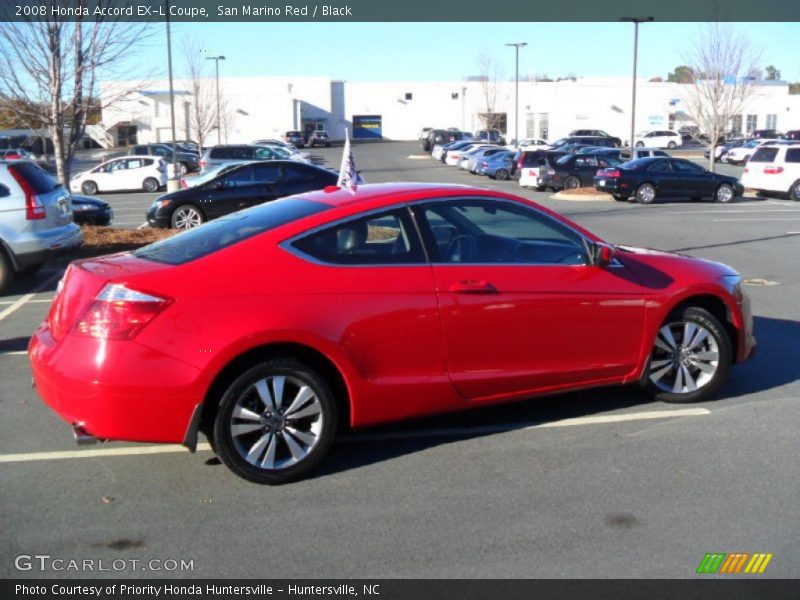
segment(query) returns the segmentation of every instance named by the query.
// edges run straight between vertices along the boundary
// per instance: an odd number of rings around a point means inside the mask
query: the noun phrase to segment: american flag
[[[357,190],[358,174],[352,152],[348,130],[345,127],[345,142],[337,186],[341,188],[348,188],[353,194]]]

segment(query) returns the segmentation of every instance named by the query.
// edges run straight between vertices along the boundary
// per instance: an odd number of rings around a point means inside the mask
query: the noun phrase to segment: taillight
[[[20,172],[12,166],[8,170],[20,186],[23,192],[25,198],[26,220],[38,220],[46,218],[46,208],[34,189]]]
[[[181,189],[187,189],[188,187],[186,181],[186,180],[183,176],[180,180],[180,185]]]
[[[622,177],[620,171],[615,169],[616,170],[605,170],[601,172],[603,177],[616,178]]]
[[[764,173],[767,174],[779,174],[783,172],[783,167],[778,166],[776,167],[765,167],[764,169]]]
[[[105,340],[124,340],[133,338],[151,321],[171,303],[171,299],[156,296],[133,290],[121,284],[107,284],[96,297],[76,326],[76,333]]]

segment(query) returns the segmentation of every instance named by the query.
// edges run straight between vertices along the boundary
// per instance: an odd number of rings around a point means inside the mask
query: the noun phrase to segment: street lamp
[[[173,78],[172,57],[171,38],[170,19],[169,17],[170,13],[169,0],[165,0],[166,16],[166,29],[167,41],[168,63],[169,92],[171,123],[172,145],[172,177],[169,178],[167,185],[168,191],[174,191],[179,189],[177,166],[176,137],[175,114],[174,89]]]
[[[518,127],[519,118],[518,105],[518,96],[519,74],[519,49],[528,45],[524,42],[518,43],[506,43],[505,46],[510,47],[515,47],[515,139],[517,144],[519,144]]]
[[[217,120],[218,140],[218,144],[221,144],[221,130],[220,103],[219,80],[219,60],[225,60],[225,56],[219,55],[220,56],[207,57],[207,60],[215,60],[216,76],[216,110]]]
[[[638,52],[638,31],[639,23],[654,21],[654,17],[650,16],[644,17],[622,17],[619,21],[626,22],[632,22],[634,25],[634,45],[633,68],[632,90],[631,113],[630,145],[631,149],[631,155],[633,155],[635,128],[636,89],[637,64]]]

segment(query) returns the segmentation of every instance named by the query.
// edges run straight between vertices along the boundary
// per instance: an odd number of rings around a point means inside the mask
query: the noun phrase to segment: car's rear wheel
[[[676,147],[676,143],[674,142],[669,142],[667,146],[669,150],[670,149],[675,149]]]
[[[181,177],[185,176],[189,171],[189,168],[187,163],[183,162],[178,162],[177,165],[177,175]]]
[[[638,142],[637,144],[636,142],[636,147],[644,147],[644,143],[642,142]]]
[[[575,176],[568,176],[564,183],[564,189],[569,190],[576,189],[581,187],[581,183],[579,178]]]
[[[669,316],[657,333],[645,373],[645,384],[648,390],[657,400],[678,403],[686,403],[703,401],[715,393],[723,383],[728,373],[732,360],[732,345],[727,333],[721,323],[707,310],[697,307],[689,307]]]
[[[728,184],[721,184],[718,188],[715,194],[715,201],[718,203],[729,203],[733,200],[735,196],[735,192],[732,186]]]
[[[147,177],[143,183],[143,187],[144,191],[151,193],[157,192],[160,186],[158,180],[152,177]]]
[[[506,180],[509,178],[509,174],[507,170],[505,169],[500,169],[495,173],[495,178],[499,180]]]
[[[542,192],[546,191],[547,187],[545,186],[536,186],[535,188],[537,192]]]
[[[336,404],[329,385],[323,377],[304,363],[291,359],[270,360],[251,368],[233,381],[222,397],[215,420],[213,433],[215,449],[220,459],[236,474],[252,482],[264,484],[279,484],[296,480],[318,465],[330,448],[337,426]]]
[[[656,191],[655,186],[649,183],[645,183],[640,186],[636,191],[635,197],[637,202],[641,204],[649,204],[653,203],[656,198]]]
[[[12,263],[1,246],[0,248],[0,294],[3,294],[11,285],[15,276],[15,272]]]
[[[789,194],[790,199],[796,201],[800,201],[800,180],[796,180],[792,185],[790,189]]]
[[[81,186],[82,193],[89,196],[95,195],[98,191],[98,185],[93,181],[84,181]]]
[[[205,219],[201,211],[195,206],[190,204],[186,204],[175,209],[171,217],[171,224],[173,228],[181,230],[187,230],[197,227],[203,223]]]

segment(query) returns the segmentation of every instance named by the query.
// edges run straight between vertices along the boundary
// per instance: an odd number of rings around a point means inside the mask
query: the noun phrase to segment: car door
[[[242,203],[246,206],[253,206],[276,199],[285,195],[280,188],[280,172],[278,164],[270,162],[252,164],[253,180],[250,189],[246,188],[242,190]]]
[[[142,158],[130,158],[125,160],[125,170],[120,173],[120,176],[124,178],[125,189],[139,189],[143,187],[144,181],[147,176],[145,166],[146,159]]]
[[[701,197],[713,195],[715,190],[715,185],[714,180],[710,173],[698,165],[687,160],[677,159],[673,159],[670,161],[677,176],[678,195],[689,197]]]
[[[107,184],[104,189],[109,190],[126,190],[131,189],[128,185],[128,173],[126,167],[126,163],[128,159],[120,159],[113,162],[109,167],[106,177]]]
[[[581,235],[546,214],[519,203],[495,199],[468,198],[432,201],[414,207],[432,257],[435,285],[440,308],[449,375],[459,392],[470,399],[489,398],[497,395],[558,389],[606,381],[617,381],[634,369],[640,349],[644,318],[643,290],[633,274],[620,264],[605,268],[589,264],[587,244]]]
[[[325,188],[330,185],[336,185],[338,179],[337,175],[320,169],[297,163],[291,164],[285,164],[280,167],[280,177],[279,190],[281,196],[287,196]]]
[[[210,220],[251,206],[255,192],[253,175],[256,163],[243,165],[203,185],[201,190],[198,190],[198,199],[202,209]]]
[[[669,196],[680,195],[678,176],[673,169],[670,160],[664,159],[652,163],[647,169],[642,182],[649,181],[655,185],[660,195]]]

